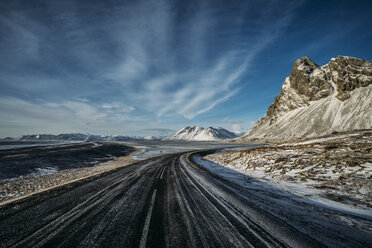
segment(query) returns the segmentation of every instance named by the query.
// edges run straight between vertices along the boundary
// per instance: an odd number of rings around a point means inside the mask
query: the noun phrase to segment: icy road
[[[112,173],[90,181],[68,186],[0,207],[0,247],[7,247],[321,247],[325,245],[319,238],[300,231],[263,208],[253,203],[258,196],[234,183],[213,174],[195,164],[187,153],[178,153],[141,161]],[[366,231],[355,232],[352,226],[326,230],[347,247],[369,247],[371,239]],[[318,229],[317,224],[307,223],[307,229]],[[342,232],[349,233],[350,237],[345,238]]]

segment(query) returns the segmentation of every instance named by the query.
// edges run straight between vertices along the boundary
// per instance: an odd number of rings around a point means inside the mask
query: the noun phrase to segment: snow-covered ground
[[[337,135],[333,136],[331,135],[327,137],[317,138],[312,138],[308,140],[304,141],[296,142],[287,143],[287,142],[280,145],[279,146],[294,145],[301,145],[319,143],[325,142],[327,141],[338,140],[352,136],[357,136],[361,134],[359,133],[351,133],[349,134],[341,135]],[[367,134],[370,131],[366,131]]]
[[[211,154],[204,157],[210,164],[203,162],[214,170],[218,170],[218,164],[256,179],[260,182],[277,187],[291,193],[319,202],[354,211],[365,211],[372,215],[372,132],[361,132],[353,135],[341,135],[336,137],[310,140],[300,143],[291,143],[262,147],[239,151]]]

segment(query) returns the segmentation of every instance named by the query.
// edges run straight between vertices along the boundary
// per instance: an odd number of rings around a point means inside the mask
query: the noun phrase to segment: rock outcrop
[[[262,138],[272,139],[281,138],[288,138],[323,135],[337,131],[348,131],[356,129],[367,129],[372,128],[372,63],[361,59],[351,57],[339,56],[336,58],[332,58],[328,64],[320,66],[311,61],[308,57],[303,57],[295,61],[290,76],[286,78],[283,84],[281,93],[275,98],[274,102],[268,109],[266,116],[259,120],[249,133],[244,137],[245,139]]]

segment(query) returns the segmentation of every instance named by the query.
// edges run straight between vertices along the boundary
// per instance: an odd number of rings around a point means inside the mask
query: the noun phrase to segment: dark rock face
[[[290,82],[290,86],[300,95],[306,96],[309,101],[318,100],[331,94],[333,91],[332,85],[327,81],[329,81],[328,76],[321,68],[321,67],[312,62],[308,57],[303,57],[303,58],[296,60],[292,68],[291,74],[289,78]],[[313,75],[316,73],[316,76]]]
[[[349,92],[357,88],[361,87],[365,87],[372,83],[366,76],[372,76],[372,63],[367,61],[362,60],[357,58],[339,56],[335,59],[330,61],[328,66],[332,80],[337,86],[337,92],[338,90],[337,98],[342,101],[346,100],[350,97]]]

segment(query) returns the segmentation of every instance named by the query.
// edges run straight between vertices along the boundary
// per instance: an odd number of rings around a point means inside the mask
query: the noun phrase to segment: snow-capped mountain
[[[266,116],[259,120],[243,139],[272,139],[306,137],[316,136],[329,134],[336,131],[340,132],[361,129],[372,129],[372,62],[352,57],[339,56],[336,58],[332,58],[328,64],[322,66],[318,66],[307,57],[304,57],[295,61],[290,76],[286,78],[283,84],[281,92],[275,99],[273,104],[269,107]]]
[[[237,134],[234,133],[222,128],[215,128],[211,127],[205,128],[197,126],[188,126],[179,130],[176,134],[166,139],[169,140],[177,140],[198,141],[213,141],[227,139],[232,139],[238,137]]]

